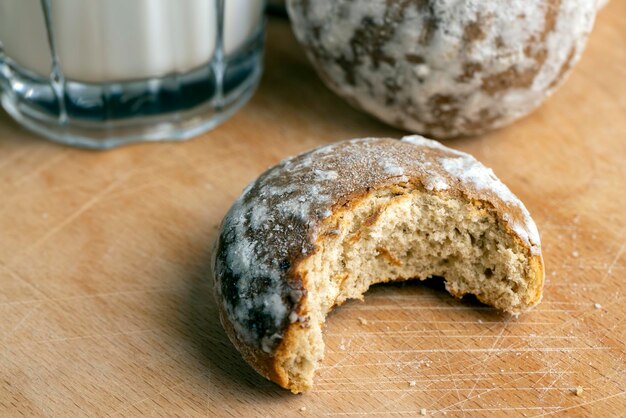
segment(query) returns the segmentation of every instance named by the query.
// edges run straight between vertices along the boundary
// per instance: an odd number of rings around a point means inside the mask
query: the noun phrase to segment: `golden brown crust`
[[[228,338],[231,342],[238,350],[245,361],[249,364],[260,374],[269,380],[275,382],[284,388],[288,388],[288,380],[285,374],[280,372],[277,367],[279,358],[277,355],[273,356],[244,343],[238,336],[233,327],[231,322],[227,319],[225,311],[222,304],[218,304],[218,308],[219,318]]]

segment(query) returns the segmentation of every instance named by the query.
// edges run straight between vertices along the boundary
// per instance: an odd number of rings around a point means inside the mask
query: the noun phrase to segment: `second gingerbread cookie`
[[[596,2],[592,0],[525,0],[521,1],[447,0],[314,0],[289,0],[288,5],[294,31],[320,75],[329,87],[356,107],[364,110],[394,126],[435,137],[450,137],[482,133],[508,124],[532,111],[552,92],[557,88],[581,55],[595,17]]]

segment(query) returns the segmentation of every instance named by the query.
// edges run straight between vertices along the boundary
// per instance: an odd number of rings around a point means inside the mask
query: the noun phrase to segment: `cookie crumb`
[[[358,319],[361,325],[367,325],[368,323],[367,319],[360,317]]]
[[[420,411],[420,415],[425,416],[426,416],[427,412],[425,408],[421,408]]]
[[[579,253],[578,251],[574,251],[573,250],[572,255],[574,258],[578,258],[579,257]]]
[[[416,385],[416,381],[414,380],[411,381],[409,381],[408,384],[410,387],[415,387]]]
[[[301,406],[303,407],[299,408],[300,413],[301,412],[305,412],[306,410],[306,406]]]
[[[594,305],[595,309],[601,309],[602,307],[603,306],[599,303],[595,303]]]
[[[478,323],[481,324],[483,323],[483,320],[482,319],[478,319]]]
[[[575,395],[580,397],[583,394],[584,390],[582,386],[577,386],[576,388],[572,390]]]

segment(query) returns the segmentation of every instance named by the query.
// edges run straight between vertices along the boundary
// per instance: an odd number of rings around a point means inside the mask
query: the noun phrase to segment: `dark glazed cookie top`
[[[359,139],[332,144],[283,161],[268,170],[246,188],[227,214],[223,222],[216,251],[214,269],[217,295],[239,339],[268,353],[272,353],[288,325],[300,319],[295,312],[298,304],[306,292],[300,279],[294,275],[294,264],[314,252],[319,224],[343,204],[370,191],[397,184],[412,184],[419,188],[436,193],[461,194],[472,200],[487,202],[501,214],[504,222],[535,255],[540,252],[539,234],[525,207],[494,174],[471,156],[445,147],[438,142],[411,135],[400,140],[376,138]]]

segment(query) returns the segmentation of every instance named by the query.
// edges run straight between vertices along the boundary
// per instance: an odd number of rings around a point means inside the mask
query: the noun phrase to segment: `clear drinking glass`
[[[72,145],[102,149],[133,142],[189,138],[215,126],[230,116],[250,98],[261,76],[264,21],[264,0],[0,0],[0,97],[4,109],[22,125],[53,140]]]

